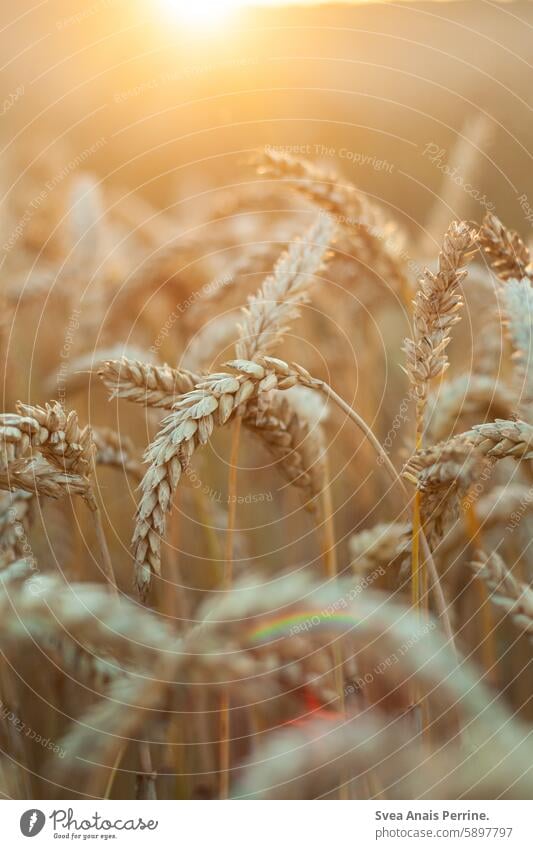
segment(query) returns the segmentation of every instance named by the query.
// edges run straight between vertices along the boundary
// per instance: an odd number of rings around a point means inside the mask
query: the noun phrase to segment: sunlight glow
[[[169,16],[184,26],[197,29],[210,29],[215,28],[229,18],[240,8],[250,5],[250,0],[159,0],[163,10]]]

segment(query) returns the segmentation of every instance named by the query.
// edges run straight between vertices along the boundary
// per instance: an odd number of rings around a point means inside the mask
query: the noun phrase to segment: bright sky
[[[302,4],[308,4],[310,0],[259,0],[158,0],[163,14],[183,25],[202,29],[215,27],[228,20],[242,8],[254,6],[276,6]]]

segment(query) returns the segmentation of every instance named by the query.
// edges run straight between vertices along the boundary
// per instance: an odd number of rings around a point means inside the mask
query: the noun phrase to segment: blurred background
[[[447,180],[442,167],[469,119],[486,115],[483,138],[472,141],[479,149],[479,172],[472,200],[472,216],[483,213],[479,199],[485,196],[510,225],[529,228],[523,193],[533,205],[531,155],[533,79],[533,6],[527,2],[506,3],[466,2],[354,4],[264,3],[261,7],[244,0],[53,0],[47,2],[4,4],[0,14],[0,46],[2,58],[2,160],[30,147],[33,157],[49,157],[54,150],[60,164],[83,154],[87,170],[141,192],[159,205],[185,203],[192,187],[229,183],[252,149],[266,144],[296,146],[316,160],[322,159],[391,208],[408,228],[417,228]]]

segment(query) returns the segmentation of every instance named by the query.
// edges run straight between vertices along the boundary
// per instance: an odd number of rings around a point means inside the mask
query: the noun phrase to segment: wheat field
[[[417,231],[339,169],[295,145],[267,144],[239,153],[238,168],[217,191],[197,185],[194,209],[154,202],[141,189],[126,192],[118,177],[102,179],[89,161],[36,149],[34,142],[11,153],[3,173],[1,299],[2,412],[0,416],[0,794],[6,799],[530,799],[533,795],[531,680],[533,633],[533,477],[533,265],[527,239],[486,207],[474,219],[456,186],[430,208]],[[487,132],[486,120],[469,120],[451,158],[462,166],[462,184],[479,181],[479,160],[472,152]]]

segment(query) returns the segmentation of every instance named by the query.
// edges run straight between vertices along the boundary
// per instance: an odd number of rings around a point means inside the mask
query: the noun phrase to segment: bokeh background
[[[0,16],[3,98],[17,100],[2,112],[2,159],[27,145],[43,156],[55,147],[59,158],[82,152],[103,137],[106,142],[90,156],[90,168],[99,175],[138,189],[159,204],[187,203],[188,187],[225,182],[238,171],[249,149],[268,144],[325,146],[330,164],[398,213],[409,227],[417,228],[442,188],[444,174],[424,151],[429,143],[449,153],[469,118],[483,114],[491,131],[479,146],[479,192],[495,203],[499,215],[514,226],[523,225],[525,215],[518,199],[524,193],[533,199],[531,158],[533,78],[533,6],[529,3],[442,2],[434,3],[253,5],[244,2],[224,15],[225,0],[220,0],[202,14],[202,3],[167,0],[52,0],[38,4],[25,0],[14,7],[4,3]],[[340,152],[345,149],[361,156],[351,161]],[[384,160],[391,166],[380,170],[374,163]]]

